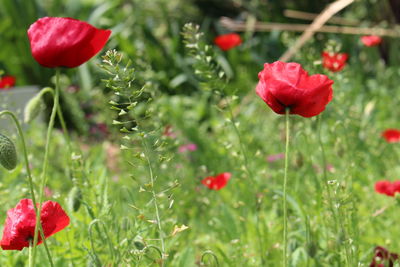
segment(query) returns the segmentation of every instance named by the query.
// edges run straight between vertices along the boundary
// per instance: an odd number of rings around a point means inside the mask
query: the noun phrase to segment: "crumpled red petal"
[[[0,90],[7,90],[11,88],[15,85],[16,81],[16,78],[13,76],[7,75],[0,78]]]
[[[382,137],[389,143],[395,143],[400,142],[400,130],[394,129],[387,129],[382,133]]]
[[[332,86],[333,82],[326,76],[321,74],[317,74],[309,76],[307,72],[297,63],[287,63],[278,61],[273,63],[264,65],[264,70],[259,73],[259,82],[256,88],[256,92],[271,109],[278,114],[285,114],[285,109],[289,108],[291,114],[296,114],[305,117],[310,117],[318,115],[324,110],[326,105],[332,100],[333,94]]]
[[[214,42],[221,50],[226,51],[231,49],[235,47],[240,45],[242,42],[240,35],[239,35],[235,33],[230,33],[228,34],[220,35],[215,38],[214,41]]]
[[[342,70],[345,66],[349,56],[347,53],[332,53],[324,51],[322,54],[323,61],[322,63],[324,68],[325,68],[333,72],[337,72]]]
[[[15,208],[11,209],[7,212],[7,217],[3,232],[3,236],[0,242],[0,245],[3,250],[21,250],[25,247],[28,247],[34,236],[34,231],[36,223],[36,219],[33,204],[31,199],[22,199],[16,206]],[[41,213],[41,221],[45,237],[47,238],[60,231],[69,225],[70,220],[68,216],[57,202],[49,201],[43,202]],[[42,243],[40,235],[38,239],[38,244]]]
[[[216,175],[215,177],[211,176],[205,178],[201,181],[203,185],[207,186],[209,189],[214,190],[219,190],[225,187],[230,179],[231,177],[231,173],[227,172]]]
[[[382,41],[382,38],[380,36],[374,35],[369,35],[367,36],[362,36],[361,39],[362,42],[365,46],[370,47],[379,45]]]

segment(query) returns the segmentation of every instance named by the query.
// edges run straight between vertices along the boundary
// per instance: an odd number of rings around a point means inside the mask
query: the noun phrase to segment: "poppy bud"
[[[17,162],[17,155],[15,147],[13,143],[9,138],[4,135],[0,134],[0,164],[5,168],[9,170],[13,170],[16,166]]]
[[[25,107],[24,112],[24,121],[25,123],[29,123],[33,121],[39,114],[41,111],[43,106],[43,102],[40,93],[29,100]]]
[[[69,193],[68,198],[68,203],[69,209],[73,210],[75,212],[79,210],[81,204],[82,198],[82,192],[79,187],[75,186],[74,186]]]

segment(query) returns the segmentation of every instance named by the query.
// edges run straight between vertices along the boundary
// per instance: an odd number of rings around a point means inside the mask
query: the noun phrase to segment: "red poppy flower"
[[[365,46],[370,47],[379,45],[382,41],[382,38],[379,36],[374,35],[370,35],[368,36],[362,36],[361,39],[362,42]]]
[[[224,173],[218,174],[217,176],[213,177],[214,176],[207,177],[201,181],[202,184],[206,186],[210,189],[215,190],[219,190],[226,186],[226,185],[231,177],[231,173],[226,172]]]
[[[400,130],[394,129],[387,129],[382,133],[382,137],[389,143],[396,143],[400,142]]]
[[[0,89],[6,90],[14,86],[16,81],[16,78],[13,76],[4,76],[0,78]]]
[[[275,112],[279,114],[285,114],[285,109],[289,108],[291,114],[296,114],[305,117],[310,117],[318,115],[324,110],[326,105],[332,100],[333,94],[332,87],[333,81],[329,79],[326,75],[318,74],[309,76],[307,72],[297,63],[287,63],[278,61],[271,64],[266,63],[263,70],[258,74],[259,82],[256,88],[256,92],[269,107]]]
[[[371,262],[370,267],[383,267],[385,266],[392,267],[394,266],[394,262],[398,260],[398,254],[394,253],[391,253],[386,249],[380,246],[376,246],[374,250],[374,257],[373,257]]]
[[[348,58],[348,54],[346,53],[332,53],[324,51],[322,54],[323,60],[323,67],[333,72],[337,72],[343,69],[345,65]]]
[[[383,180],[375,183],[375,191],[380,194],[384,194],[388,196],[395,196],[396,193],[400,193],[400,181],[391,182],[389,181]]]
[[[240,35],[239,35],[235,33],[229,33],[231,34],[226,34],[217,36],[214,40],[214,42],[221,50],[226,51],[231,49],[235,47],[240,45],[242,42]]]
[[[33,204],[31,199],[22,199],[15,208],[11,209],[7,212],[7,217],[3,232],[3,236],[0,244],[3,250],[21,250],[25,247],[29,247],[29,241],[32,241],[34,235],[34,231],[36,223],[36,218]],[[47,238],[60,231],[69,225],[70,220],[68,216],[57,202],[47,201],[43,203],[41,211],[41,222],[45,237]],[[38,244],[43,243],[39,234]]]
[[[32,54],[36,61],[43,66],[51,68],[60,67],[65,67],[72,68],[80,65],[87,61],[99,52],[105,45],[111,33],[111,30],[106,30],[98,29],[85,22],[70,18],[52,17],[43,17],[31,25],[28,31],[28,35],[30,42]]]

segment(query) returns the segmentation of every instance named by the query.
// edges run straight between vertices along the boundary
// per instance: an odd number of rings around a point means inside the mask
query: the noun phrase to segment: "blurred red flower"
[[[256,88],[256,92],[269,107],[275,112],[279,114],[285,114],[285,109],[289,108],[291,114],[296,114],[305,117],[310,117],[318,115],[324,110],[326,105],[332,100],[333,94],[332,86],[333,82],[326,75],[318,74],[309,76],[307,72],[297,63],[287,63],[278,61],[271,64],[266,63],[263,70],[258,74],[259,82]]]
[[[375,191],[380,194],[384,194],[388,196],[395,196],[396,193],[400,193],[400,181],[396,181],[392,183],[392,182],[384,180],[382,180],[375,183]]]
[[[376,246],[374,250],[374,257],[373,257],[371,262],[370,267],[383,267],[387,266],[388,267],[392,267],[394,266],[394,262],[398,260],[398,254],[394,253],[391,253],[386,249],[380,246]]]
[[[379,36],[374,35],[370,35],[368,36],[362,36],[361,39],[362,42],[365,46],[370,47],[379,45],[382,41],[382,38]]]
[[[400,130],[394,129],[387,129],[382,133],[382,137],[389,143],[396,143],[400,142]]]
[[[228,182],[231,177],[231,173],[227,172],[226,172],[219,174],[215,177],[211,176],[207,177],[201,181],[202,184],[206,186],[210,189],[215,190],[219,190],[226,186]]]
[[[0,89],[2,90],[6,90],[14,86],[16,81],[16,77],[7,75],[0,78]]]
[[[51,68],[62,67],[74,68],[82,64],[90,59],[102,49],[106,43],[111,33],[109,30],[98,29],[85,22],[70,18],[52,17],[43,17],[31,25],[28,31],[28,35],[30,42],[32,54],[36,61],[43,66]]]
[[[231,49],[235,47],[240,45],[242,42],[240,35],[239,35],[235,33],[229,33],[231,34],[226,34],[217,36],[214,40],[214,42],[221,50],[226,51]]]
[[[34,236],[34,231],[36,223],[36,218],[33,204],[31,199],[22,199],[15,208],[11,209],[7,212],[7,217],[3,232],[3,236],[0,242],[0,244],[3,250],[21,250],[25,247],[29,247],[29,241],[32,241]],[[57,202],[47,201],[43,203],[41,211],[41,222],[45,237],[47,238],[60,231],[69,225],[70,220],[68,216]],[[39,234],[38,240],[38,244],[43,243]]]
[[[323,67],[333,72],[337,72],[342,70],[344,67],[348,59],[348,54],[346,53],[332,53],[324,51],[322,54],[323,62]]]
[[[165,136],[173,139],[176,138],[176,134],[174,133],[173,128],[171,125],[166,125],[163,132],[163,136]]]

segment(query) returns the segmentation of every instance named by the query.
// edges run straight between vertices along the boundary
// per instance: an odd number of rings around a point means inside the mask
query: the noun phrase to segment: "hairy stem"
[[[27,152],[26,144],[22,129],[20,124],[17,118],[13,112],[7,110],[5,111],[0,112],[0,117],[4,115],[8,115],[11,118],[15,125],[17,129],[22,145],[25,163],[28,176],[28,182],[32,201],[34,208],[35,214],[37,217],[38,212],[35,194],[34,191],[34,184],[30,168],[29,160]],[[51,255],[46,242],[44,238],[43,230],[40,222],[39,221],[40,232],[45,247],[46,253],[47,256],[51,265],[52,267],[53,265],[52,257]],[[34,266],[34,264],[32,252],[32,244],[30,244],[29,249],[29,267]],[[33,252],[35,252],[35,246],[33,246]]]
[[[255,184],[255,180],[252,172],[250,166],[249,168],[247,153],[243,144],[242,138],[238,128],[236,125],[234,115],[229,100],[227,100],[227,106],[229,111],[230,117],[230,121],[233,127],[238,139],[240,145],[240,149],[243,156],[245,170],[253,185]],[[257,235],[257,239],[259,244],[260,254],[261,263],[264,265],[266,264],[264,254],[264,247],[260,227],[260,221],[259,208],[262,204],[257,202],[259,200],[256,195],[255,199],[256,226]]]
[[[34,240],[33,247],[34,245],[33,257],[33,261],[35,264],[36,254],[36,250],[35,248],[37,243],[38,237],[38,229],[40,222],[40,216],[44,189],[46,185],[47,179],[47,173],[49,157],[50,145],[50,141],[52,134],[54,126],[55,119],[58,108],[59,102],[59,96],[60,92],[59,83],[60,70],[56,68],[56,85],[55,89],[54,102],[47,131],[45,150],[43,165],[41,177],[41,184],[39,194],[39,210],[36,216],[36,223],[34,235]],[[53,266],[52,261],[50,266]]]
[[[154,176],[152,167],[149,156],[149,152],[147,144],[144,136],[141,135],[144,148],[144,152],[148,166],[149,170],[151,189],[151,191],[153,199],[156,216],[157,226],[158,228],[161,245],[162,258],[161,263],[161,267],[165,266],[164,265],[164,256],[166,255],[165,250],[164,234],[163,233],[160,219],[160,215],[158,206],[157,197],[156,193],[154,189]]]
[[[287,244],[288,240],[287,218],[287,175],[288,171],[289,153],[289,142],[290,134],[289,115],[290,109],[287,108],[285,113],[286,129],[285,142],[286,140],[285,151],[285,165],[284,170],[283,191],[283,217],[284,222],[283,241],[283,266],[286,267],[288,266]]]

